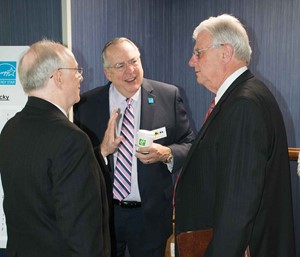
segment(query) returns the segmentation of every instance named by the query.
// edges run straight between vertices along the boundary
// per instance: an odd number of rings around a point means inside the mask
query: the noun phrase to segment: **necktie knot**
[[[126,99],[127,105],[127,106],[129,109],[131,105],[133,100],[132,98],[128,98]]]

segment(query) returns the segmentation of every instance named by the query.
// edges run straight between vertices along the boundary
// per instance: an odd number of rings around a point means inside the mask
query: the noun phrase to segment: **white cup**
[[[139,147],[146,147],[150,146],[153,142],[154,138],[155,137],[153,132],[152,131],[144,130],[140,130],[137,132],[136,141],[136,146]]]

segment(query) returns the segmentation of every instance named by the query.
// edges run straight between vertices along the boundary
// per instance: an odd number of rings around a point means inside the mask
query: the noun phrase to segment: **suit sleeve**
[[[225,252],[227,256],[238,257],[242,256],[249,241],[253,226],[253,222],[260,206],[265,182],[265,172],[268,155],[267,136],[268,132],[261,112],[255,104],[245,100],[240,100],[234,104],[224,118],[224,123],[219,134],[217,154],[218,164],[217,170],[216,199],[214,209],[214,237],[206,255],[212,257],[223,256]]]
[[[190,148],[195,137],[193,132],[190,126],[189,120],[183,101],[182,97],[181,97],[178,89],[176,87],[174,107],[175,113],[175,129],[176,133],[174,143],[168,146],[172,151],[174,162],[173,170],[175,171],[181,168]]]
[[[106,243],[105,228],[106,220],[108,220],[107,207],[107,201],[105,193],[105,187],[99,166],[96,160],[90,143],[86,135],[79,131],[75,131],[65,138],[61,145],[53,164],[54,168],[51,172],[51,176],[53,183],[53,195],[56,205],[56,214],[58,224],[64,239],[64,244],[70,256],[91,257],[98,257],[107,256],[106,252],[109,252],[109,244]]]

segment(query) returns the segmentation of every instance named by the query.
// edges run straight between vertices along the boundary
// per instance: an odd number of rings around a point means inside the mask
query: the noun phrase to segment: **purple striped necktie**
[[[134,115],[133,108],[131,104],[133,99],[129,98],[125,100],[127,101],[127,106],[124,112],[123,120],[120,133],[124,138],[120,144],[118,150],[117,155],[117,159],[114,172],[113,194],[115,199],[122,200],[130,193],[131,189],[131,179],[132,163],[134,140]]]

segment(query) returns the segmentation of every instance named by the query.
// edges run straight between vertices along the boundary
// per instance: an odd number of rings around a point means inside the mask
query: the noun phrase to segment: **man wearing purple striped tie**
[[[104,72],[109,82],[106,86],[98,87],[82,95],[80,103],[74,107],[74,122],[90,136],[94,147],[99,149],[104,157],[107,157],[110,173],[107,180],[111,190],[113,217],[114,224],[112,232],[115,232],[116,244],[114,256],[124,256],[127,248],[131,257],[164,257],[167,239],[172,234],[172,207],[173,185],[172,174],[180,169],[194,139],[194,135],[191,128],[181,96],[177,87],[164,83],[144,78],[140,52],[137,46],[127,38],[115,38],[106,44],[102,53]],[[151,146],[136,149],[135,138],[139,129],[151,130],[165,128],[167,136],[153,142]]]

